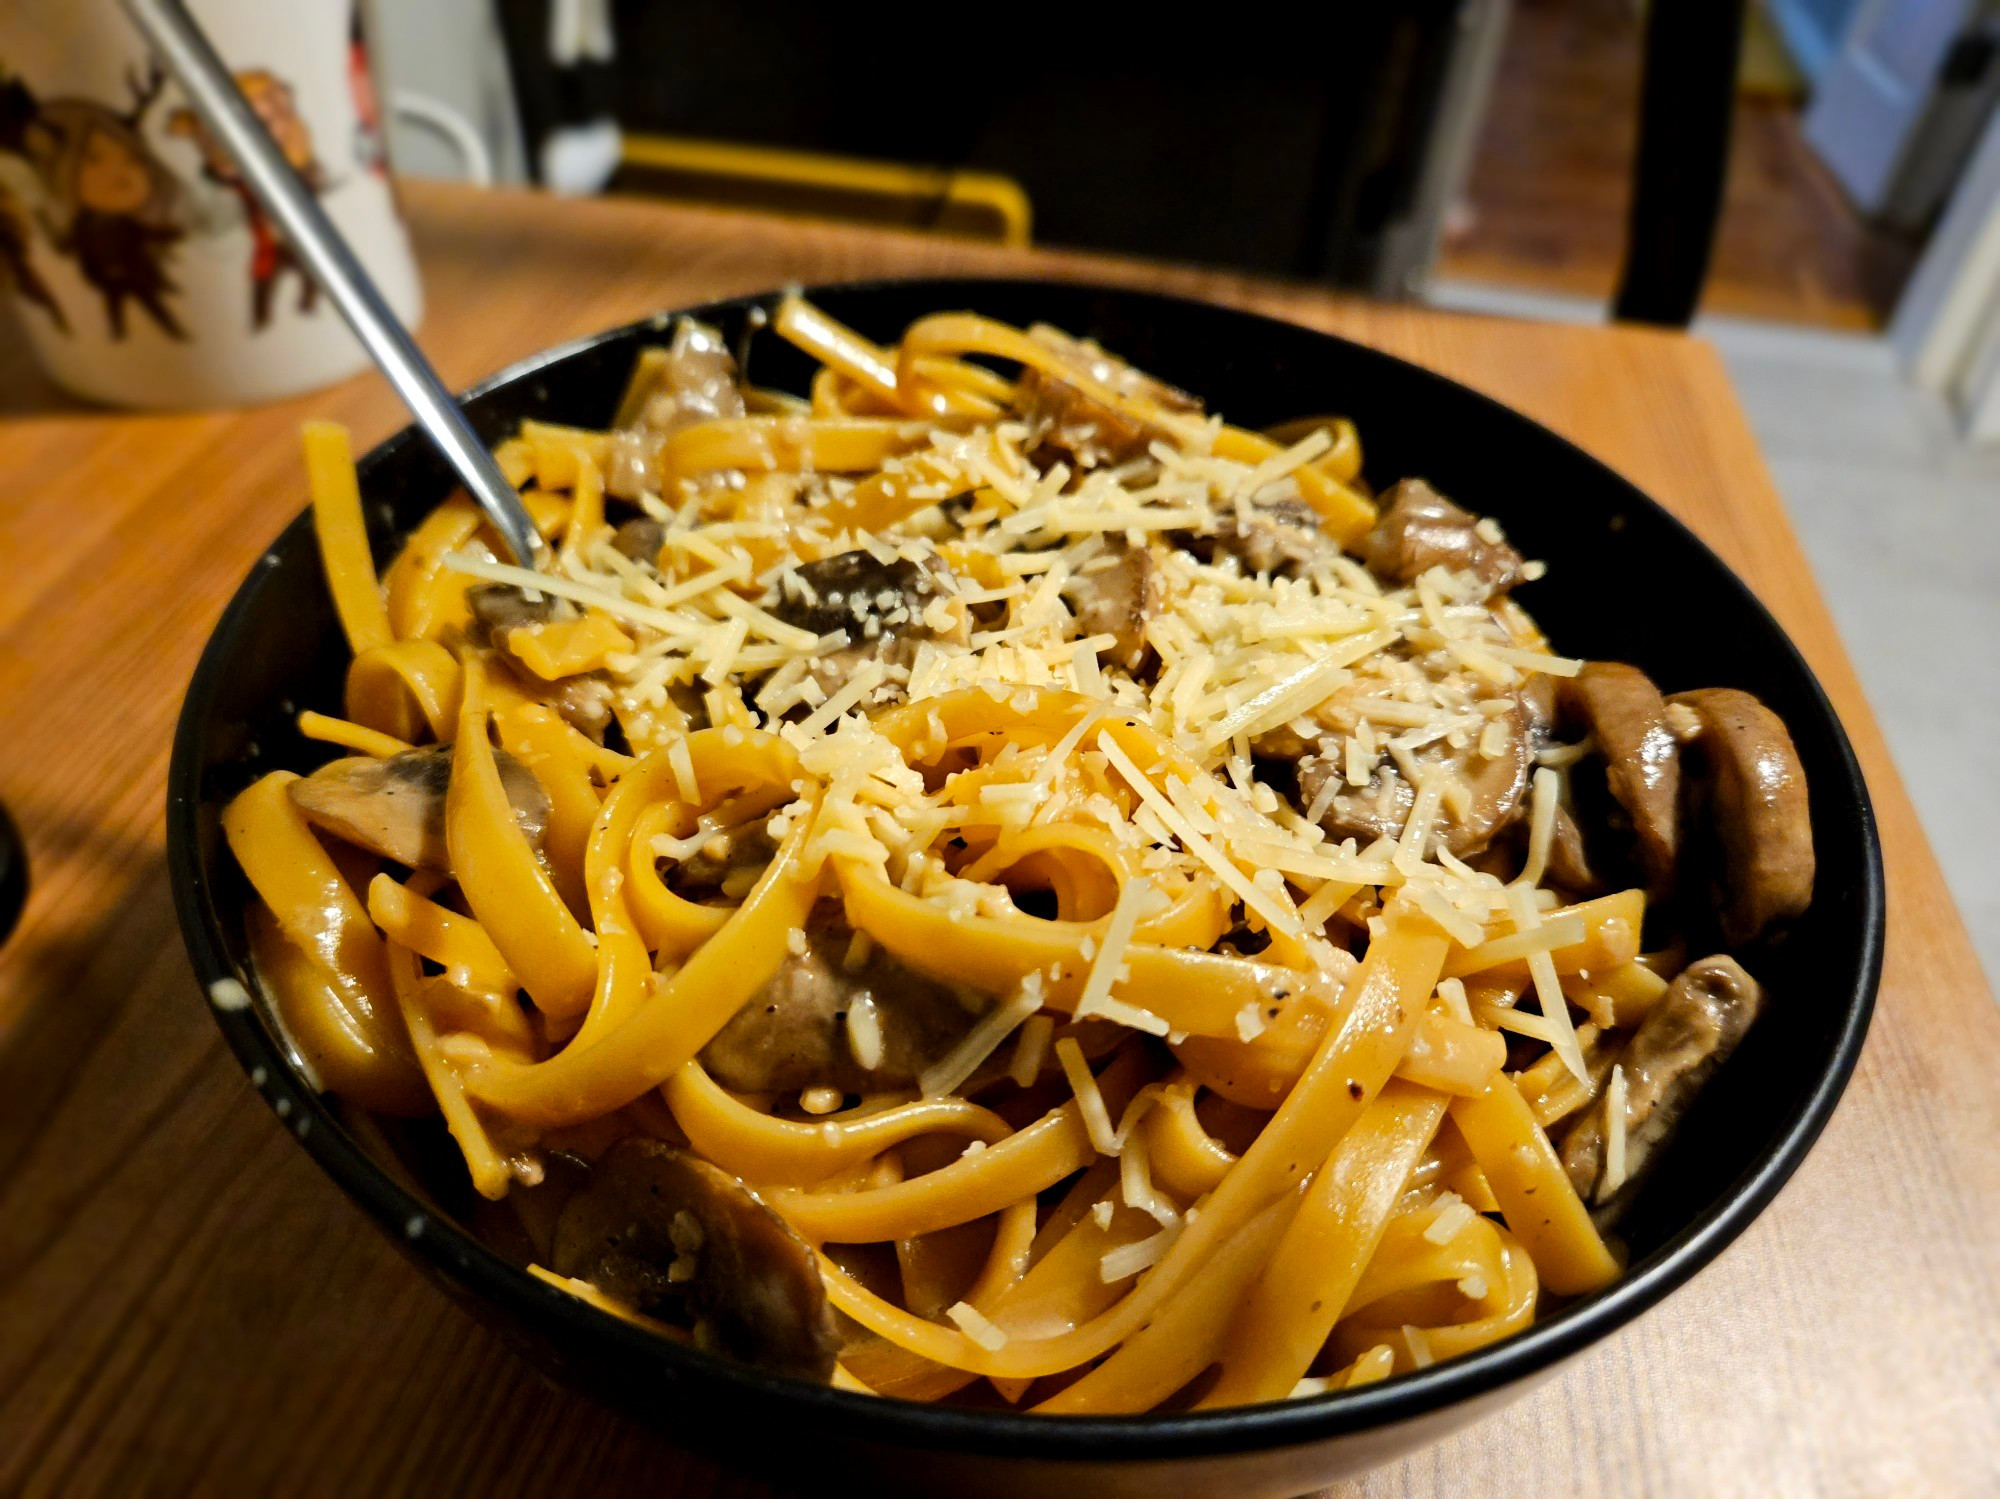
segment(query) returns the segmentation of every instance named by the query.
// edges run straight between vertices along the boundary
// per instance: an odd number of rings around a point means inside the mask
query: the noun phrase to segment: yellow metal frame
[[[1014,179],[991,173],[953,170],[680,137],[629,134],[624,140],[621,164],[612,189],[934,231],[1019,247],[1030,243],[1033,213],[1028,195]]]

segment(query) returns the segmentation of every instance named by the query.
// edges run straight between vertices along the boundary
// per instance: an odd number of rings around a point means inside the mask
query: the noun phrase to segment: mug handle
[[[466,117],[454,108],[424,94],[401,88],[391,91],[390,105],[393,115],[425,128],[444,140],[457,152],[465,178],[474,186],[485,188],[493,186],[494,176],[491,154],[484,139]]]

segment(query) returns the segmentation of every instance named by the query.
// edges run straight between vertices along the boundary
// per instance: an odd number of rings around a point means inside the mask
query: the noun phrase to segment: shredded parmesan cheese
[[[675,778],[677,790],[683,802],[692,807],[701,806],[700,791],[690,752],[685,737],[676,736],[669,744],[667,750],[668,763]]]
[[[1156,1188],[1151,1180],[1149,1155],[1143,1135],[1129,1135],[1125,1125],[1118,1132],[1125,1137],[1119,1156],[1122,1199],[1128,1207],[1147,1213],[1165,1228],[1181,1222],[1181,1215],[1171,1200]]]
[[[1014,996],[989,1010],[943,1058],[919,1076],[919,1089],[924,1097],[942,1097],[955,1093],[1005,1041],[1017,1027],[1042,1007],[1043,997],[1039,974],[1030,974]]]
[[[1054,1042],[1054,1050],[1075,1097],[1092,1146],[1101,1156],[1116,1156],[1119,1152],[1117,1139],[1101,1092],[1077,1041],[1071,1037],[1064,1037]]]
[[[1597,1198],[1600,1203],[1607,1201],[1621,1189],[1627,1180],[1627,1130],[1628,1082],[1621,1064],[1614,1064],[1605,1093],[1605,1164]]]
[[[1419,1369],[1428,1367],[1435,1362],[1427,1334],[1422,1329],[1406,1323],[1401,1330],[1414,1366]]]
[[[1119,1019],[1122,1023],[1163,1037],[1168,1031],[1166,1022],[1135,1007],[1121,1004],[1113,1012],[1110,990],[1117,977],[1140,914],[1140,907],[1150,887],[1138,880],[1128,880],[1123,886],[1107,924],[1103,945],[1097,951],[1074,1012],[1077,1019],[1099,1016]]]
[[[849,1046],[857,1064],[865,1071],[873,1071],[879,1066],[883,1055],[883,1034],[879,1011],[872,997],[865,993],[855,996],[847,1011],[845,1023]]]
[[[1295,911],[1285,909],[1265,891],[1258,888],[1191,826],[1129,758],[1108,732],[1101,732],[1096,745],[1147,806],[1188,852],[1201,860],[1231,890],[1273,929],[1297,940],[1303,934]]]
[[[1018,1086],[1026,1088],[1039,1076],[1047,1056],[1055,1022],[1051,1016],[1037,1014],[1029,1017],[1020,1029],[1009,1073],[1010,1079]]]
[[[1529,887],[1539,885],[1547,868],[1560,798],[1560,781],[1556,770],[1544,767],[1536,769],[1532,778],[1532,796],[1528,852],[1517,883]]]
[[[858,668],[848,682],[797,727],[797,734],[804,739],[817,735],[858,704],[882,681],[884,673],[881,664],[870,661]]]
[[[996,1352],[1007,1345],[1009,1340],[1005,1332],[968,1303],[960,1301],[947,1308],[946,1314],[972,1342],[988,1352]]]
[[[1453,1242],[1477,1216],[1476,1212],[1454,1192],[1441,1193],[1430,1221],[1423,1234],[1425,1240],[1439,1246],[1446,1246]]]
[[[1526,961],[1542,1008],[1542,1018],[1548,1032],[1548,1041],[1579,1081],[1589,1084],[1589,1073],[1548,948],[1542,947],[1528,953]],[[1507,891],[1507,906],[1518,932],[1526,937],[1543,923],[1529,890],[1516,884]]]
[[[1139,1273],[1157,1263],[1171,1247],[1179,1232],[1178,1226],[1163,1229],[1148,1238],[1107,1251],[1100,1259],[1100,1277],[1104,1284],[1112,1284]]]

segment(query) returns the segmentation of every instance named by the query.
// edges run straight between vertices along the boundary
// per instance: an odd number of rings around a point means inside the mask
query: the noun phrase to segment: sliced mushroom
[[[873,640],[887,633],[933,633],[923,616],[945,590],[937,571],[897,554],[885,562],[870,550],[857,549],[801,565],[782,574],[767,608],[784,622],[820,635],[844,630],[853,641]]]
[[[664,523],[651,516],[642,515],[623,521],[614,532],[611,544],[618,553],[633,561],[649,565],[655,565],[664,542],[666,529]]]
[[[1589,860],[1581,831],[1566,807],[1558,806],[1555,814],[1546,873],[1547,881],[1560,887],[1574,897],[1585,898],[1604,892],[1604,886]]]
[[[745,415],[745,406],[735,362],[718,330],[686,317],[677,324],[671,345],[641,350],[613,423],[605,480],[607,492],[628,500],[661,487],[656,459],[660,438],[704,420]]]
[[[466,599],[474,617],[474,637],[479,644],[503,645],[506,633],[518,627],[548,622],[555,617],[556,600],[545,593],[532,601],[516,584],[477,584],[467,591]]]
[[[673,866],[667,881],[672,891],[686,899],[699,901],[719,895],[728,900],[738,900],[775,854],[776,845],[763,822],[752,822],[729,833],[713,835],[690,857]]]
[[[837,903],[827,902],[815,910],[804,931],[804,950],[788,956],[776,975],[736,1013],[700,1054],[701,1063],[722,1086],[741,1092],[795,1092],[824,1087],[847,1093],[877,1092],[914,1085],[921,1073],[948,1053],[975,1021],[977,1000],[968,1004],[954,988],[913,972],[877,946],[868,945],[866,958],[848,967],[854,937]]]
[[[697,1346],[767,1371],[824,1382],[832,1375],[839,1340],[816,1260],[804,1241],[735,1177],[684,1149],[635,1135],[613,1144],[596,1163],[588,1183],[569,1199],[556,1222],[550,1259],[556,1273],[588,1281],[609,1296],[661,1320],[691,1325]]]
[[[1463,750],[1426,749],[1416,756],[1426,773],[1449,777],[1454,790],[1441,804],[1433,833],[1456,858],[1468,858],[1485,850],[1497,834],[1519,817],[1534,764],[1534,739],[1531,709],[1518,699],[1499,720],[1508,729],[1498,755],[1485,756],[1474,745]],[[1324,803],[1319,824],[1336,840],[1354,836],[1363,846],[1380,837],[1400,836],[1415,802],[1415,791],[1396,765],[1385,763],[1360,787],[1342,786]],[[1336,743],[1301,759],[1296,767],[1300,807],[1308,811],[1318,804],[1329,780],[1344,777],[1342,754]]]
[[[1587,662],[1576,676],[1562,683],[1560,693],[1563,712],[1594,737],[1602,761],[1606,789],[1616,808],[1606,808],[1606,818],[1616,832],[1630,834],[1634,857],[1652,901],[1664,900],[1673,887],[1678,846],[1679,745],[1666,723],[1666,704],[1650,678],[1636,667],[1616,662]]]
[[[1404,479],[1385,492],[1381,517],[1362,545],[1363,557],[1371,570],[1386,580],[1407,585],[1436,565],[1474,574],[1494,593],[1503,592],[1519,581],[1524,563],[1520,553],[1505,543],[1481,536],[1479,519],[1450,502],[1422,479]]]
[[[765,607],[784,622],[821,635],[844,630],[851,643],[816,658],[808,670],[823,692],[834,693],[867,661],[908,668],[921,641],[935,639],[963,645],[970,636],[964,608],[952,595],[949,569],[933,554],[923,564],[898,555],[885,563],[871,551],[859,549],[805,564],[783,573]]]
[[[1155,433],[1119,411],[1098,402],[1065,379],[1030,368],[1024,371],[1017,389],[1034,434],[1030,440],[1042,468],[1059,458],[1083,469],[1121,463],[1144,454]],[[1141,372],[1090,344],[1075,340],[1055,329],[1039,325],[1030,330],[1033,338],[1054,350],[1081,375],[1127,395],[1142,395],[1168,410],[1199,412],[1201,405],[1193,396]]]
[[[554,684],[535,681],[535,691],[546,700],[567,723],[596,742],[602,743],[613,718],[613,690],[610,683],[599,673],[566,677]]]
[[[1213,531],[1188,536],[1185,542],[1188,549],[1209,562],[1226,555],[1236,557],[1247,573],[1291,577],[1302,576],[1342,555],[1340,546],[1320,525],[1318,514],[1301,499],[1284,499],[1269,503],[1219,510]]]
[[[1695,713],[1700,731],[1685,748],[1691,795],[1687,800],[1695,816],[1704,819],[1719,851],[1719,868],[1712,871],[1722,934],[1734,947],[1749,943],[1773,925],[1798,917],[1811,902],[1816,868],[1806,778],[1784,722],[1750,693],[1717,687],[1677,694],[1670,702]]]
[[[707,420],[744,416],[746,407],[739,387],[737,364],[719,330],[691,318],[681,318],[676,325],[673,340],[666,350],[650,349],[641,353],[615,423],[618,427],[637,427],[659,437]]]
[[[1444,804],[1448,848],[1460,858],[1482,851],[1499,831],[1519,816],[1535,765],[1535,746],[1531,711],[1519,701],[1497,721],[1506,728],[1498,753],[1490,756],[1472,753],[1459,760],[1466,793],[1462,807],[1448,794]]]
[[[551,684],[527,668],[509,649],[509,637],[515,629],[546,623],[559,617],[557,601],[547,594],[531,601],[523,590],[513,584],[483,584],[468,590],[467,599],[475,619],[471,633],[474,642],[495,649],[498,659],[524,675],[533,694],[546,700],[572,726],[600,743],[612,719],[612,688],[600,675],[594,673],[568,677]]]
[[[1146,652],[1145,626],[1163,605],[1158,566],[1147,548],[1120,545],[1089,562],[1064,587],[1063,596],[1076,617],[1076,632],[1081,638],[1110,633],[1117,638],[1111,650],[1111,661],[1129,670],[1138,668]]]
[[[1324,799],[1319,825],[1335,840],[1353,837],[1364,847],[1380,837],[1396,837],[1405,825],[1414,800],[1414,790],[1393,766],[1380,767],[1367,783],[1358,787],[1343,786],[1329,794],[1325,790],[1329,782],[1342,782],[1345,773],[1340,749],[1336,743],[1325,751],[1310,753],[1297,761],[1297,799],[1302,810],[1309,812]]]
[[[353,844],[405,866],[449,873],[451,867],[445,832],[445,807],[452,767],[452,745],[422,747],[384,758],[354,757],[335,760],[287,787],[292,800],[308,821]],[[539,848],[551,810],[549,797],[529,769],[504,750],[495,749],[494,756],[509,803],[524,834]]]
[[[1762,1010],[1763,989],[1733,958],[1719,954],[1689,965],[1652,1007],[1616,1059],[1626,1081],[1624,1180],[1607,1182],[1607,1102],[1587,1109],[1570,1129],[1562,1143],[1563,1164],[1573,1184],[1586,1201],[1607,1204],[1612,1218],[1629,1202],[1632,1188],[1665,1144],[1706,1082],[1731,1054]]]

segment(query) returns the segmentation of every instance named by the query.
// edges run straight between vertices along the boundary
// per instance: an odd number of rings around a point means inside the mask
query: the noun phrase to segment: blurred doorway
[[[1612,294],[1623,261],[1636,127],[1635,99],[1644,25],[1643,8],[1633,0],[1516,0],[1484,133],[1476,150],[1463,200],[1448,225],[1437,273],[1443,280],[1604,301]],[[1802,121],[1808,85],[1762,12],[1753,6],[1737,100],[1726,194],[1701,310],[1860,331],[1882,328],[1916,258],[1918,237],[1867,222],[1808,143]]]

